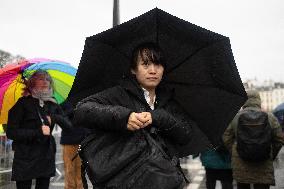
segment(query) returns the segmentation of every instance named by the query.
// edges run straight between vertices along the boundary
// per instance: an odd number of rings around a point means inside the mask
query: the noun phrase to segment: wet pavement
[[[205,171],[199,159],[200,158],[193,159],[191,157],[184,159],[181,161],[182,165],[181,165],[184,170],[186,173],[190,178],[191,182],[185,189],[206,189],[205,182]],[[275,170],[276,186],[270,187],[270,189],[284,189],[284,148],[282,148],[274,164],[275,166]],[[63,189],[64,187],[64,176],[62,162],[61,162],[56,166],[58,167],[58,171],[56,177],[52,178],[52,183],[51,181],[50,189]],[[14,189],[16,188],[14,183],[10,182],[9,184],[4,186],[0,186],[0,189]],[[221,186],[219,182],[217,182],[216,189],[221,189]],[[90,183],[88,188],[92,188]]]
[[[276,182],[276,186],[272,187],[269,188],[272,189],[284,189],[284,149],[283,146],[277,157],[275,161],[274,160],[275,176]]]

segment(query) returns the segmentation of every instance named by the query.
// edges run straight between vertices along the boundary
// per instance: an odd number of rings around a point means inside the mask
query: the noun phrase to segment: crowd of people
[[[32,179],[36,179],[36,189],[49,189],[50,178],[55,176],[55,159],[56,147],[52,132],[55,124],[59,125],[62,129],[61,143],[63,147],[63,155],[65,175],[65,189],[83,189],[84,185],[81,175],[82,160],[76,154],[80,144],[86,137],[95,133],[97,139],[102,139],[127,145],[130,141],[135,144],[135,149],[117,155],[117,160],[108,163],[114,166],[109,176],[95,164],[104,164],[104,159],[111,159],[116,153],[109,153],[105,156],[100,156],[101,151],[106,151],[110,144],[106,142],[100,144],[95,154],[89,156],[98,156],[98,162],[83,162],[90,179],[95,188],[158,188],[181,189],[185,187],[189,181],[180,168],[179,159],[190,153],[183,146],[190,142],[192,131],[192,125],[196,123],[185,114],[179,104],[173,100],[174,92],[163,86],[162,78],[166,66],[161,49],[154,43],[144,43],[134,49],[128,76],[122,79],[119,85],[92,95],[79,102],[76,107],[68,102],[58,105],[53,96],[53,82],[50,76],[46,71],[38,70],[27,81],[23,96],[17,102],[9,112],[7,131],[7,137],[13,140],[14,157],[12,171],[12,178],[16,183],[18,189],[31,189]],[[266,189],[275,184],[273,162],[284,142],[282,130],[276,118],[270,113],[262,112],[260,97],[257,91],[247,91],[248,100],[226,129],[218,147],[200,153],[200,158],[206,170],[206,188],[213,189],[216,185],[216,180],[220,180],[223,189],[233,189],[233,180],[237,181],[237,189],[248,189],[252,183],[255,189]]]

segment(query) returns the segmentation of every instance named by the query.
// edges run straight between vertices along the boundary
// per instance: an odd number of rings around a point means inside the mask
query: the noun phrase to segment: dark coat
[[[74,125],[71,130],[62,130],[61,134],[60,143],[60,144],[67,145],[75,145],[80,144],[83,139],[88,135],[89,131],[88,129],[80,127],[74,127]],[[67,101],[64,102],[64,103],[60,105],[65,114],[71,122],[73,126],[74,124],[73,122],[74,112],[74,108],[72,104]]]
[[[156,95],[155,110],[151,110],[144,97],[144,94],[141,88],[135,79],[124,79],[119,86],[114,87],[93,95],[80,102],[75,110],[75,115],[74,119],[77,125],[92,129],[100,129],[112,132],[120,132],[122,137],[126,136],[126,133],[133,132],[127,130],[127,124],[129,116],[132,112],[141,112],[146,111],[151,112],[153,123],[145,129],[154,128],[164,141],[169,151],[169,155],[174,155],[185,154],[186,148],[181,148],[184,146],[191,140],[191,123],[193,123],[184,113],[179,107],[179,106],[173,99],[174,91],[159,87],[156,91]],[[176,149],[182,149],[182,151]]]
[[[280,148],[284,142],[284,140],[279,123],[272,113],[268,113],[268,120],[272,129],[272,147],[271,156],[269,159],[262,162],[248,162],[241,159],[236,149],[237,145],[236,137],[239,117],[242,112],[249,110],[261,111],[261,100],[259,95],[256,91],[248,92],[248,99],[243,107],[244,109],[239,112],[232,121],[224,133],[223,137],[224,143],[228,149],[231,153],[232,161],[233,177],[237,182],[244,183],[263,184],[267,184],[274,185],[275,183],[273,161],[272,152],[274,148]]]
[[[12,171],[12,180],[20,181],[43,177],[51,177],[55,175],[55,159],[56,145],[53,136],[44,136],[41,129],[42,123],[38,111],[40,111],[46,125],[49,125],[52,133],[55,123],[59,125],[64,129],[70,129],[71,125],[69,121],[65,118],[60,106],[52,102],[46,102],[43,108],[39,106],[39,100],[30,96],[25,97],[21,97],[9,112],[7,131],[7,137],[13,140],[14,157]],[[45,116],[48,115],[51,117],[51,124],[50,126]]]
[[[75,145],[80,144],[83,139],[88,135],[89,131],[90,130],[82,128],[74,127],[73,127],[71,131],[62,130],[61,134],[60,143],[60,144],[65,145]]]

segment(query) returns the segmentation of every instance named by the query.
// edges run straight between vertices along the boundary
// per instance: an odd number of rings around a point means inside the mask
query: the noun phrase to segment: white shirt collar
[[[152,110],[154,110],[154,104],[156,97],[156,95],[155,95],[153,100],[153,104],[150,103],[150,95],[149,91],[148,91],[144,88],[142,86],[143,93],[144,91],[144,96],[146,101]]]

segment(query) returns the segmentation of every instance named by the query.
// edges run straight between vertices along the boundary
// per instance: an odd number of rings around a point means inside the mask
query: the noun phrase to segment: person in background
[[[239,111],[225,131],[223,137],[224,144],[231,153],[233,177],[236,180],[238,189],[250,189],[250,184],[253,184],[254,189],[269,189],[270,185],[275,185],[273,161],[284,142],[284,140],[279,123],[272,113],[266,113],[261,110],[261,99],[258,91],[254,90],[249,90],[247,93],[248,99],[244,105],[242,110]],[[268,144],[258,149],[258,145],[267,144],[263,141],[268,137]],[[255,141],[262,141],[252,147],[254,148],[247,148],[253,145]],[[261,117],[265,115],[264,119],[256,119]],[[258,138],[254,136],[260,136],[259,133],[264,134]],[[245,156],[249,154],[253,151],[252,155]],[[261,129],[266,129],[264,133]],[[258,159],[262,156],[266,158]],[[243,138],[247,136],[246,141]],[[265,150],[268,145],[268,151]],[[249,143],[245,142],[249,140]],[[259,122],[261,126],[260,128]]]
[[[58,124],[63,129],[69,130],[72,126],[70,122],[65,116],[61,108],[53,97],[53,82],[51,77],[45,70],[38,70],[33,73],[31,77],[27,80],[23,95],[10,110],[8,116],[7,133],[7,137],[13,141],[14,158],[12,168],[12,180],[16,181],[16,185],[17,189],[30,189],[32,184],[32,179],[36,179],[36,189],[49,189],[50,177],[55,176],[55,160],[56,146],[54,138],[51,134],[55,124]]]
[[[77,152],[79,145],[83,139],[84,139],[88,132],[87,129],[80,127],[72,127],[71,131],[62,130],[61,136],[60,143],[63,147],[63,151],[64,171],[64,188],[67,189],[83,189],[83,187],[81,175],[81,161],[79,157],[80,156],[76,156],[74,160],[73,158]],[[61,106],[67,116],[68,116],[69,120],[73,123],[73,112],[74,108],[71,103],[65,101]]]
[[[211,149],[207,151],[201,153],[200,158],[202,164],[205,168],[206,174],[206,185],[207,189],[215,189],[216,185],[216,181],[218,180],[221,182],[222,188],[223,189],[233,189],[233,181],[231,165],[231,157],[229,151],[222,145],[223,141],[222,144],[216,149]]]

